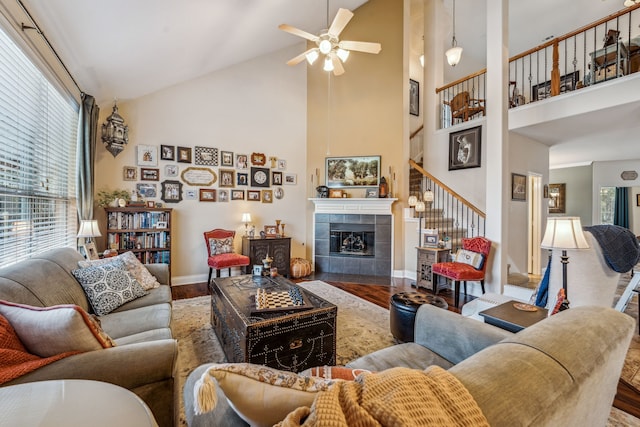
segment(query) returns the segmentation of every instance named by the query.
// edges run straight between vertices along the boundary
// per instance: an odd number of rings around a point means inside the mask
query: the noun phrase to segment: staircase
[[[433,201],[425,201],[426,209],[423,213],[415,213],[415,217],[422,218],[421,226],[422,230],[429,229],[438,229],[439,238],[454,253],[460,248],[462,238],[466,237],[485,236],[485,214],[472,204],[422,168],[419,164],[410,159],[410,195],[418,196],[419,201],[423,199],[426,190],[430,190],[433,195]]]

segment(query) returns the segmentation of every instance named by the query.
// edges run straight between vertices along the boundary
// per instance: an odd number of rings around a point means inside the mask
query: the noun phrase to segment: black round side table
[[[444,309],[448,309],[448,304],[443,298],[418,292],[402,292],[392,295],[390,302],[390,330],[395,339],[401,342],[414,342],[414,329],[415,315],[419,307],[424,304],[431,304]]]

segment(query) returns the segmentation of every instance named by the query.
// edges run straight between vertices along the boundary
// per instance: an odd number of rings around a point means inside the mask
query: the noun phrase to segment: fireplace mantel
[[[392,215],[392,205],[398,198],[309,198],[315,205],[315,213],[340,214],[359,214],[382,215]]]

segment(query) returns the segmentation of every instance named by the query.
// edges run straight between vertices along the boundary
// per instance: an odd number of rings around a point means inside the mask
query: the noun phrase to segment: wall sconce
[[[128,141],[128,126],[124,124],[124,119],[119,115],[116,102],[114,100],[114,105],[112,113],[107,119],[105,123],[102,126],[102,140],[105,145],[107,150],[115,157],[123,150]]]

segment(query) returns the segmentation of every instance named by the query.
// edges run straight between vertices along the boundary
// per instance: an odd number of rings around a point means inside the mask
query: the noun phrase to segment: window
[[[0,27],[0,267],[15,263],[32,255],[55,247],[74,246],[77,223],[77,215],[75,199],[75,174],[76,138],[78,119],[77,107],[73,105],[56,89],[13,41],[4,30]]]
[[[614,224],[615,197],[616,190],[615,187],[601,187],[600,192],[600,204],[601,224]]]

